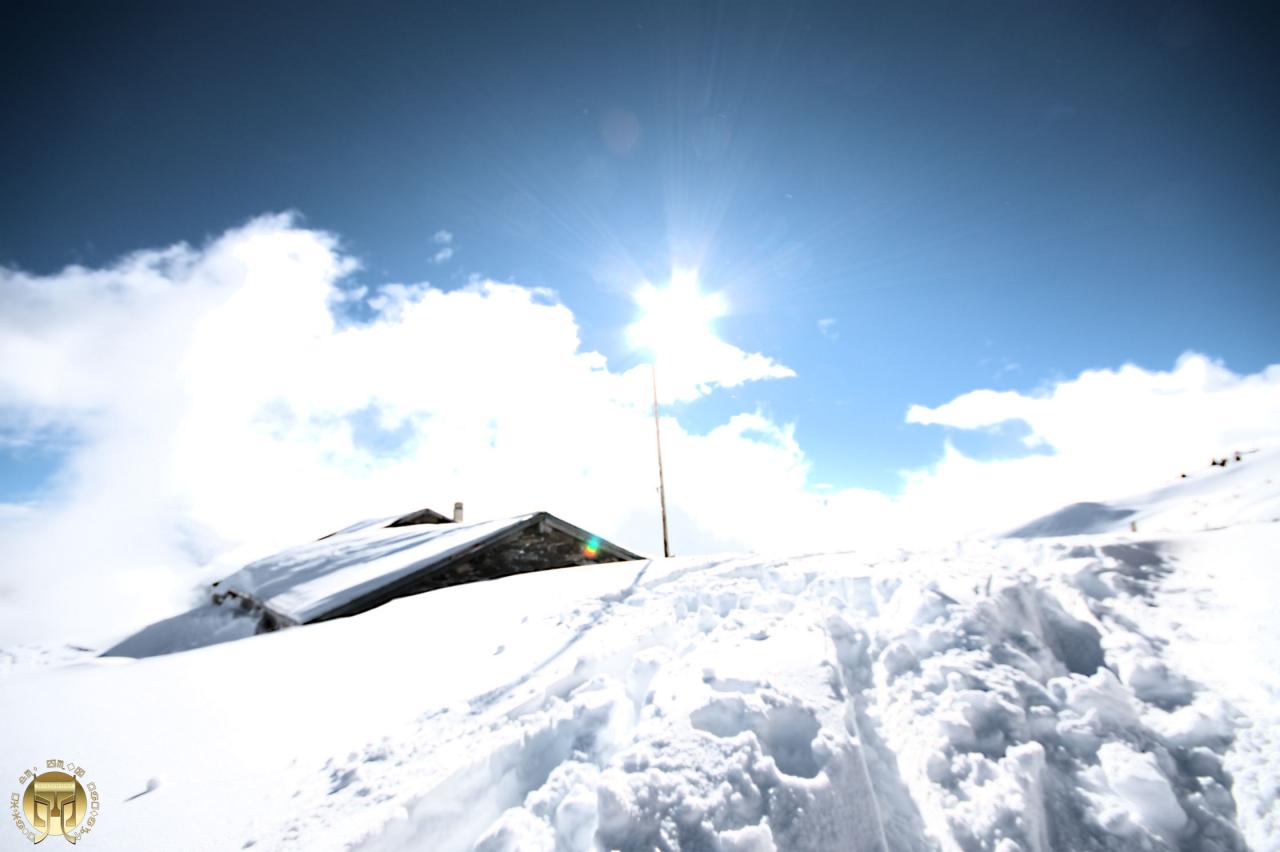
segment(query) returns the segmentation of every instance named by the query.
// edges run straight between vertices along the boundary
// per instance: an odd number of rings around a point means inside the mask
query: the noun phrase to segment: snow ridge
[[[1113,600],[1149,597],[1167,569],[1154,542],[1118,542],[1100,547],[1004,542],[868,562],[848,554],[779,561],[752,559],[644,564],[629,587],[565,616],[566,642],[522,677],[459,706],[430,713],[399,739],[331,764],[289,825],[262,828],[264,837],[285,837],[283,848],[311,847],[343,825],[354,848],[370,852],[427,846],[440,850],[855,850],[1244,849],[1222,756],[1233,740],[1227,711],[1162,666],[1158,641],[1116,611]],[[1050,576],[1006,569],[1005,560],[1055,568]]]

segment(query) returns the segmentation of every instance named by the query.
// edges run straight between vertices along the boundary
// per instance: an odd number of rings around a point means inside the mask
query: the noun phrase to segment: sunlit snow
[[[136,661],[27,647],[7,651],[0,714],[11,734],[0,743],[0,766],[20,768],[75,745],[106,799],[91,842],[95,849],[624,850],[815,850],[1280,849],[1280,672],[1280,625],[1272,610],[1280,594],[1280,452],[1260,452],[1146,495],[1073,507],[1007,538],[782,558],[723,555],[585,566],[445,589],[397,601],[359,616]]]

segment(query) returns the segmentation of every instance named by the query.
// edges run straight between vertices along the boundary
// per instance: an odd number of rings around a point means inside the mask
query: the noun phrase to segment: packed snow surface
[[[404,599],[356,617],[136,661],[21,650],[2,683],[0,718],[11,735],[0,742],[0,765],[21,768],[55,755],[87,767],[105,799],[90,845],[97,849],[514,850],[751,850],[1280,850],[1280,627],[1272,612],[1280,590],[1280,455],[1261,453],[1142,497],[1095,504],[1084,534],[964,541],[946,547],[788,557],[706,556],[578,567],[456,587]]]

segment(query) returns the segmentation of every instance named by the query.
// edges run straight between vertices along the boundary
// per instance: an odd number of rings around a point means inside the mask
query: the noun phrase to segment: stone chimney
[[[454,503],[453,512],[453,523],[462,523],[464,515],[463,510],[463,504],[460,500]]]

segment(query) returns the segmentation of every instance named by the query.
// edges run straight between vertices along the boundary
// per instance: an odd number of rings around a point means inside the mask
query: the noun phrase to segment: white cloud
[[[200,249],[185,246],[137,253],[106,269],[70,268],[50,277],[0,270],[0,362],[17,367],[0,373],[0,431],[12,438],[53,430],[76,435],[64,472],[36,510],[0,514],[0,641],[128,628],[175,605],[195,584],[250,554],[304,540],[362,517],[464,499],[473,518],[547,508],[636,549],[655,550],[658,526],[647,367],[619,375],[597,353],[581,351],[575,317],[547,291],[482,280],[448,293],[423,284],[381,286],[365,302],[377,314],[368,324],[339,326],[330,307],[347,302],[335,284],[356,267],[331,237],[278,216],[258,219]],[[686,552],[720,542],[742,547],[743,518],[733,528],[697,509],[719,480],[745,469],[762,445],[735,426],[694,437],[666,418],[663,444],[672,470],[673,535]],[[685,398],[783,370],[765,357],[703,340],[704,360],[664,375],[667,396]],[[778,471],[795,478],[790,449]],[[388,438],[371,444],[361,428]]]
[[[1053,454],[983,462],[970,459],[949,445],[943,459],[933,469],[910,476],[903,498],[924,512],[962,512],[975,504],[998,519],[1027,518],[1075,501],[1121,497],[1179,477],[1182,472],[1197,471],[1230,451],[1274,444],[1280,436],[1280,365],[1272,365],[1256,375],[1241,376],[1202,354],[1185,353],[1170,371],[1148,370],[1132,365],[1087,371],[1035,395],[978,389],[935,408],[913,405],[906,416],[909,423],[941,425],[964,430],[987,428],[1013,420],[1028,425],[1027,446],[1050,448]]]
[[[432,242],[441,247],[432,255],[432,262],[438,265],[446,263],[454,256],[455,250],[453,246],[454,237],[453,233],[444,229],[436,231],[432,238]]]
[[[1185,353],[1171,371],[1149,371],[1133,365],[1088,371],[1037,395],[981,390],[968,393],[934,409],[915,405],[907,413],[907,422],[973,429],[993,426],[1012,420],[1024,421],[1031,430],[1025,441],[1030,446],[1045,445],[1077,461],[1095,457],[1101,466],[1136,467],[1194,465],[1228,449],[1272,440],[1280,427],[1280,365],[1274,365],[1253,376],[1238,376],[1221,363],[1198,353]]]
[[[338,324],[331,309],[348,305],[337,284],[356,267],[331,237],[278,216],[258,219],[206,245],[136,253],[105,269],[70,268],[47,277],[0,269],[0,364],[0,430],[10,440],[66,435],[67,465],[39,504],[0,510],[0,641],[94,640],[169,613],[197,586],[254,555],[314,537],[359,518],[464,500],[472,518],[545,508],[636,550],[660,549],[648,366],[616,373],[599,353],[582,350],[574,314],[549,292],[484,280],[447,293],[423,283],[383,285],[364,298],[374,317],[364,324]],[[746,548],[807,551],[860,545],[890,536],[907,544],[984,525],[1020,522],[1034,507],[1112,495],[1111,488],[1154,472],[1175,476],[1183,454],[1221,452],[1275,433],[1280,366],[1245,378],[1199,356],[1186,356],[1171,374],[1133,368],[1084,374],[1038,397],[975,391],[934,409],[912,408],[910,421],[975,428],[1019,416],[1057,455],[981,463],[950,449],[934,468],[909,474],[902,495],[815,486],[794,429],[757,412],[742,412],[703,435],[690,434],[669,414],[661,422],[675,552]],[[697,358],[660,366],[659,381],[665,399],[690,399],[718,388],[794,373],[771,359],[709,336],[696,342]]]
[[[749,382],[767,379],[795,377],[794,371],[759,353],[748,353],[711,335],[697,340],[690,340],[679,350],[684,357],[667,356],[658,360],[657,384],[660,401],[665,404],[696,399],[717,389],[737,387]],[[627,384],[628,399],[652,394],[650,366],[633,367],[620,378]]]
[[[722,294],[703,294],[698,291],[695,272],[679,270],[665,290],[645,284],[632,295],[642,313],[625,333],[631,345],[644,352],[657,365],[659,398],[663,402],[686,401],[698,398],[717,387],[731,388],[756,380],[795,377],[794,371],[759,353],[748,353],[722,340],[714,331],[714,321],[728,309]],[[626,375],[628,382],[638,394],[639,388],[653,381],[648,367],[637,367]]]
[[[838,321],[834,318],[820,318],[817,323],[817,327],[821,335],[830,339],[838,339],[839,333],[836,327]]]

